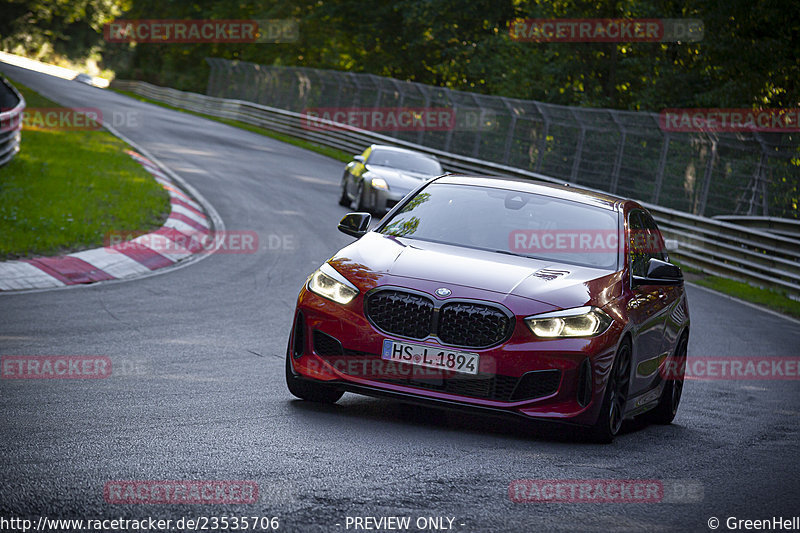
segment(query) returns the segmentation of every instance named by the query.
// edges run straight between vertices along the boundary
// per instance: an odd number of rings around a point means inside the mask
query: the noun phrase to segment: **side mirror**
[[[633,281],[635,285],[677,285],[683,283],[683,276],[679,267],[671,263],[659,260],[654,258],[649,258],[647,265],[647,273],[646,277],[634,276]]]
[[[339,231],[351,236],[358,238],[362,237],[367,232],[371,219],[371,215],[369,213],[358,212],[354,213],[349,213],[343,217],[338,226]]]
[[[361,155],[354,155],[353,158],[353,160],[363,164],[365,161],[364,157]]]

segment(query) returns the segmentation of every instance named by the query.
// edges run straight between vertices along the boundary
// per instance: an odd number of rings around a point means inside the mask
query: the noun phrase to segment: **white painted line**
[[[178,262],[182,259],[192,255],[187,249],[168,238],[165,235],[152,233],[144,235],[130,241],[138,245],[146,247],[174,262]]]
[[[80,259],[103,271],[116,278],[124,278],[143,273],[150,272],[150,269],[137,261],[118,251],[112,248],[107,247],[105,248],[100,248],[74,253],[68,255]]]
[[[167,191],[171,198],[176,198],[180,200],[201,212],[204,211],[202,207],[181,191],[170,181],[165,181],[158,178],[155,178],[157,182],[161,183]]]
[[[180,220],[172,218],[168,218],[163,227],[168,227],[173,228],[183,233],[197,232],[197,229],[190,225]]]
[[[209,224],[205,216],[199,215],[195,212],[183,206],[176,204],[172,204],[172,213],[178,213],[183,215],[191,219],[206,228],[208,228]]]
[[[147,235],[143,235],[129,241],[135,245],[141,246],[152,250],[156,253],[162,255],[174,263],[175,263],[188,256],[192,255],[188,250],[174,241],[159,233],[148,233]]]
[[[169,187],[165,187],[170,195],[171,196],[177,198],[195,208],[202,211],[199,205],[192,200],[185,194],[182,191],[178,190],[176,186],[170,183]]]
[[[0,263],[0,290],[15,290],[35,288],[41,288],[60,287],[66,284],[46,273],[40,269],[28,263],[20,261],[9,261]]]
[[[192,199],[185,196],[179,196],[178,198],[192,207],[201,212],[203,212],[204,211],[202,207],[197,203],[192,200]]]

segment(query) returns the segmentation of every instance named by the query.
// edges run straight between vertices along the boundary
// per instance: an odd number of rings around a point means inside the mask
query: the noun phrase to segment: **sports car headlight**
[[[344,305],[352,301],[358,294],[358,289],[326,262],[315,272],[310,277],[307,285],[309,290],[323,297]]]
[[[587,306],[526,317],[525,322],[536,337],[549,338],[580,337],[591,337],[596,336],[606,331],[613,321],[605,312],[598,308]]]
[[[371,183],[372,187],[376,189],[387,190],[389,188],[387,183],[383,178],[379,178],[375,177],[377,178],[372,178]]]

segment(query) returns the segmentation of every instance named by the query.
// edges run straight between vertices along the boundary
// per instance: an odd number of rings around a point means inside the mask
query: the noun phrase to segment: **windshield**
[[[412,199],[381,228],[380,233],[399,237],[430,241],[573,264],[616,270],[618,254],[618,213],[609,209],[535,194],[488,187],[433,183]]]
[[[367,161],[369,165],[383,166],[406,171],[429,175],[439,176],[443,173],[441,166],[438,161],[420,154],[390,150],[374,150]]]

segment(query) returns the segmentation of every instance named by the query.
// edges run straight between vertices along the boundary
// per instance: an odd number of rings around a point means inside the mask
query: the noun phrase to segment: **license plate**
[[[383,343],[382,359],[391,361],[404,362],[413,365],[474,375],[478,373],[479,365],[479,354],[452,350],[428,345],[420,345],[393,341],[386,338]]]

